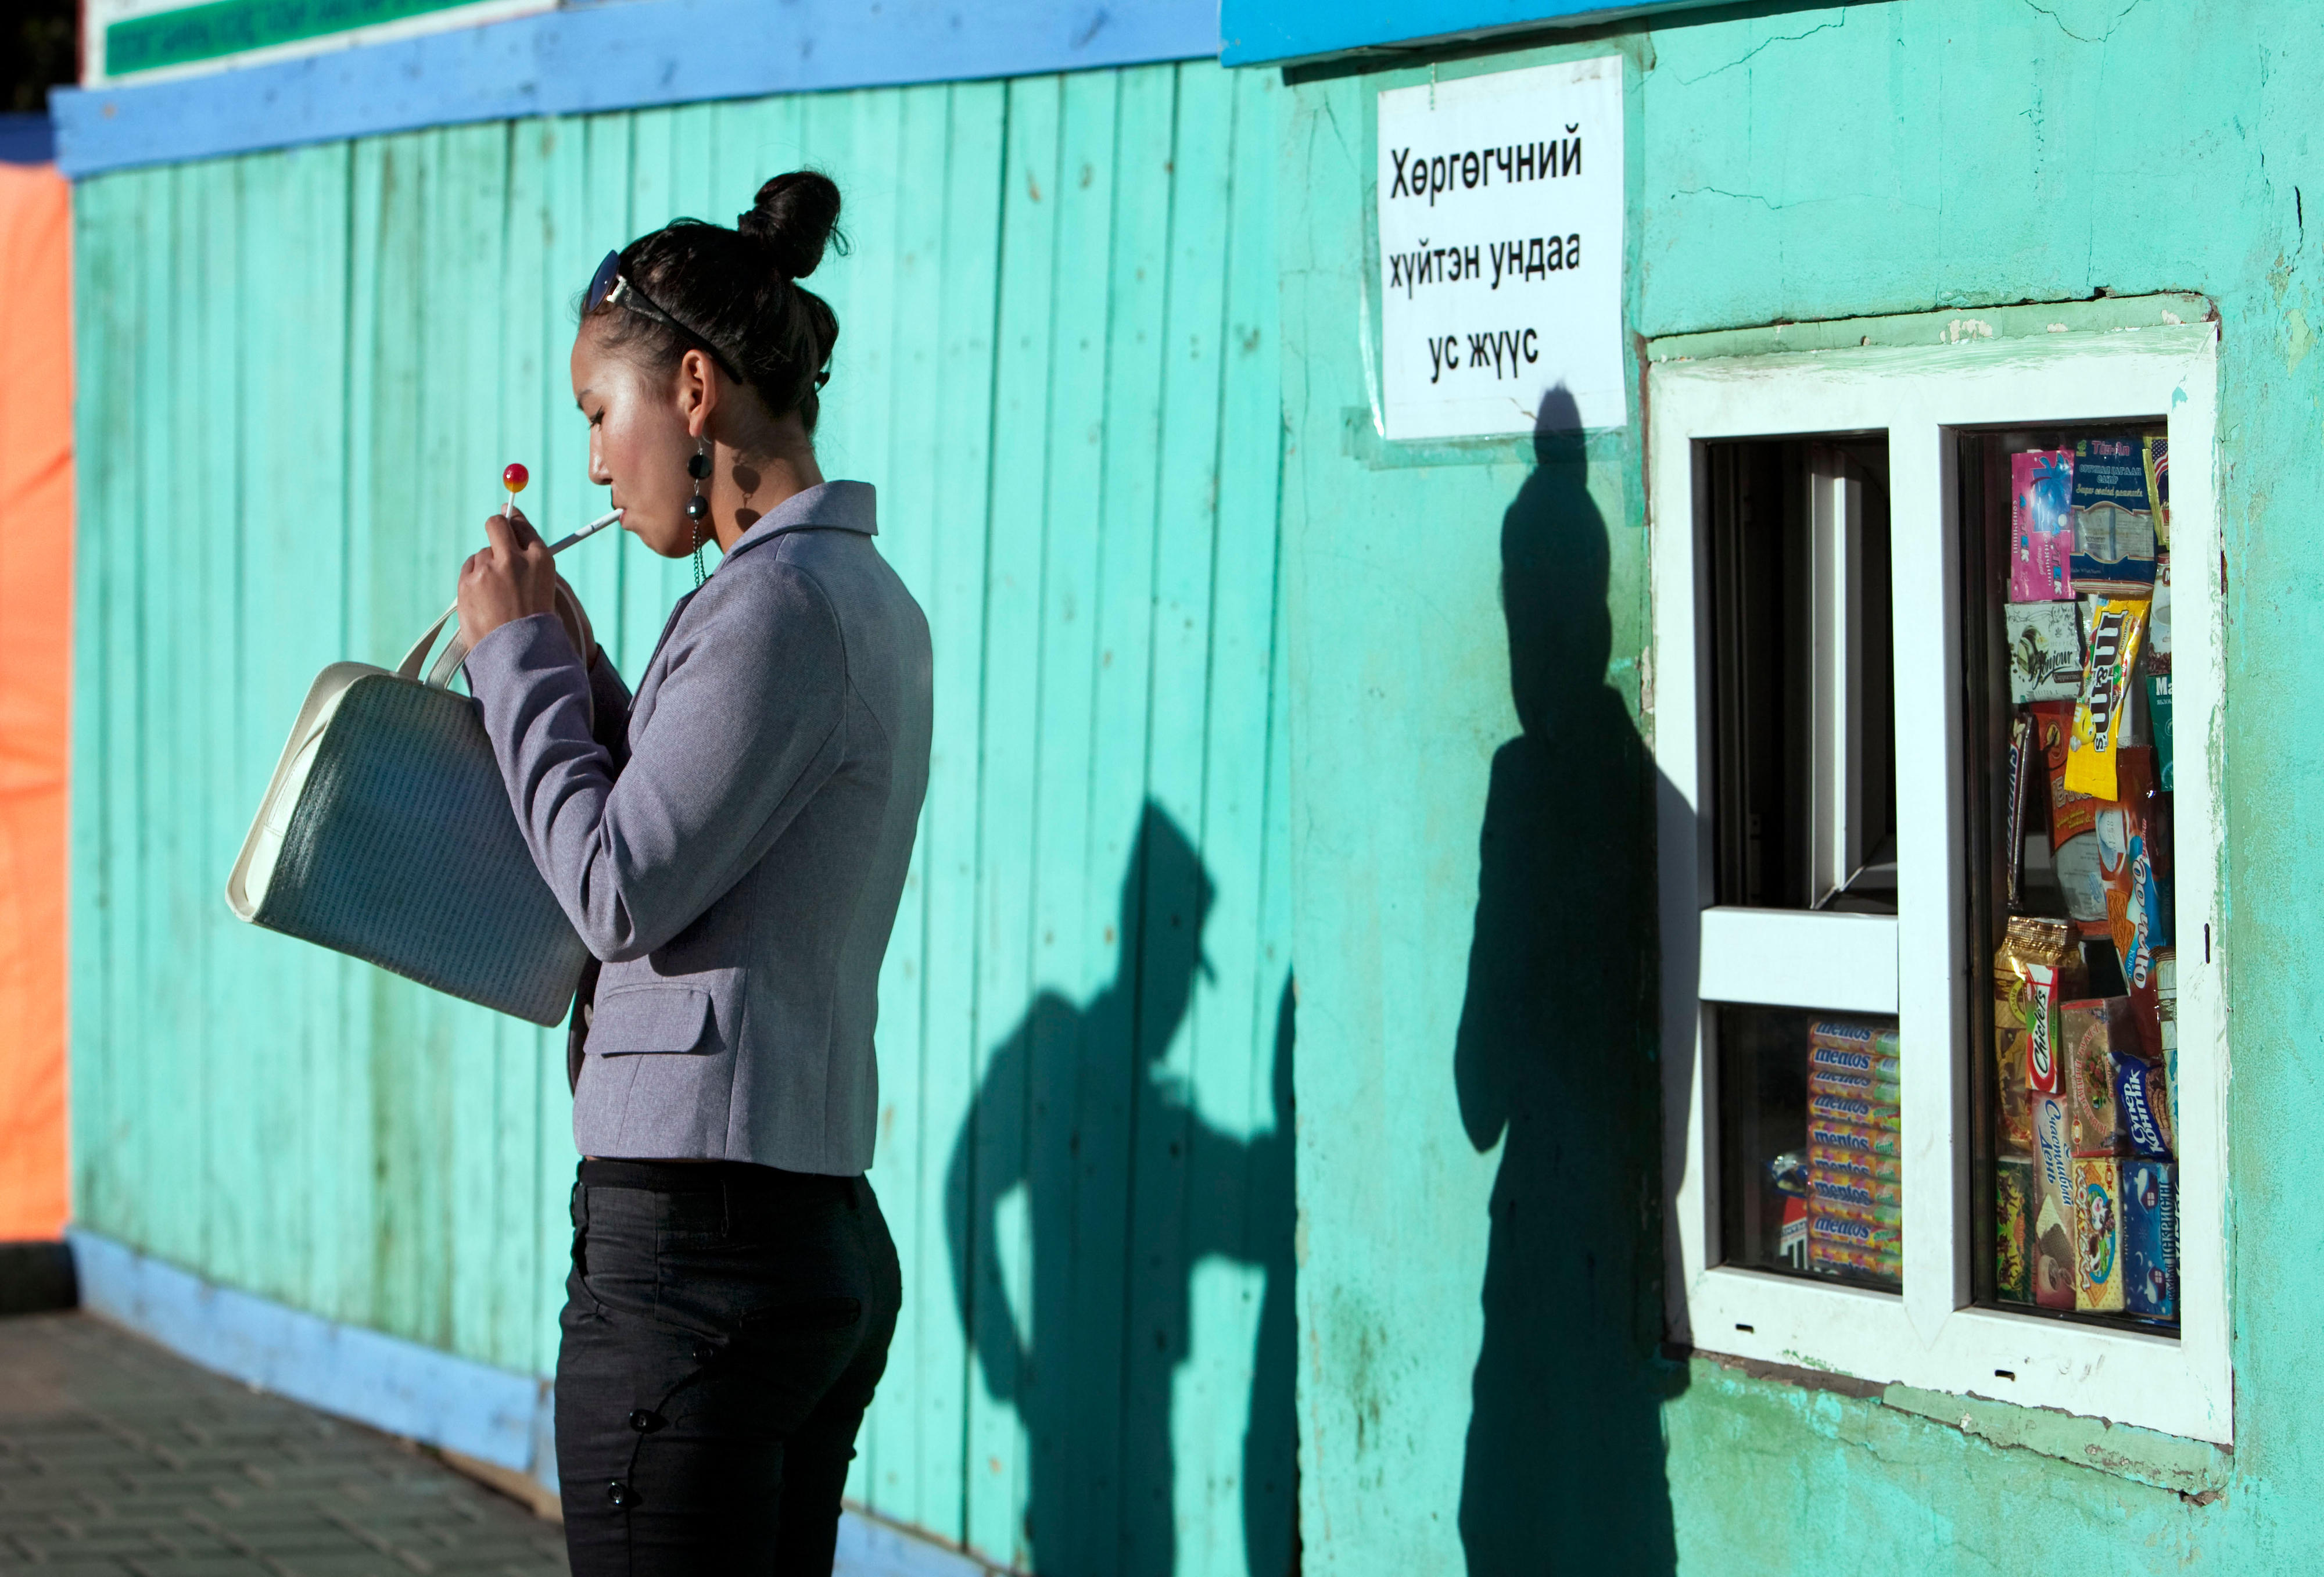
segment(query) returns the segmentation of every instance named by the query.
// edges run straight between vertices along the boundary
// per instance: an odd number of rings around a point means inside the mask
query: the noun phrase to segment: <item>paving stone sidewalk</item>
[[[0,1317],[0,1572],[78,1577],[386,1577],[566,1573],[560,1529],[392,1438],[216,1376],[88,1314],[69,1314]]]

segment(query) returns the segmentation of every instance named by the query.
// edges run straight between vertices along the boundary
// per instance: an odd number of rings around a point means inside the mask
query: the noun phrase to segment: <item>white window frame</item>
[[[2093,1416],[2222,1444],[2233,1443],[2226,1226],[2227,1038],[2218,881],[2223,844],[2214,749],[2223,696],[2220,546],[2215,494],[2216,326],[2200,323],[2109,332],[1657,362],[1646,371],[1655,659],[1655,755],[1666,784],[1659,819],[1665,1099],[1670,1122],[1673,1247],[1667,1314],[1672,1337],[1698,1350]],[[1956,429],[2000,424],[2038,426],[2162,417],[2171,436],[2181,1320],[2179,1339],[1970,1306],[1969,991],[1988,990],[1983,960],[1966,962],[1957,542]],[[1705,441],[1883,431],[1888,441],[1895,652],[1898,914],[1894,918],[1711,908],[1703,540],[1707,512]],[[1903,1293],[1895,1295],[1714,1264],[1720,1210],[1705,1003],[1724,1001],[1898,1014],[1902,1042]]]

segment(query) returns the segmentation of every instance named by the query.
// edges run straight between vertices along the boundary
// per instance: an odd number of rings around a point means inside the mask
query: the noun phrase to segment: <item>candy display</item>
[[[1809,1022],[1807,1048],[1807,1209],[1808,1263],[1811,1272],[1895,1281],[1901,1277],[1902,1207],[1900,1072],[1899,1042],[1895,1022],[1824,1017]]]
[[[1991,1299],[2097,1318],[2172,1324],[2178,1319],[2175,1171],[2177,1051],[2172,797],[2175,786],[2169,447],[2160,422],[2146,426],[2036,430],[1963,439],[1963,454],[1983,480],[1962,521],[1993,599],[1982,613],[1987,678],[1971,687],[1992,783],[1977,803],[1993,818],[1977,951],[1992,958],[1989,1105],[1974,1130],[1992,1188]],[[1857,1113],[1835,1103],[1825,1124],[1835,1167],[1870,1161],[1839,1146],[1867,1141],[1843,1126]],[[1837,1101],[1870,1096],[1868,1085],[1821,1084]]]
[[[2110,1158],[2078,1158],[2071,1164],[2076,1214],[2075,1308],[2083,1312],[2110,1313],[2123,1311],[2126,1303],[2121,1259],[2122,1201],[2122,1162]]]

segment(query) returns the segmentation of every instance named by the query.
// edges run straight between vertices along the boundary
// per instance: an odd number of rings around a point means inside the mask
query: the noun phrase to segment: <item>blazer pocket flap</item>
[[[630,986],[601,997],[593,1007],[586,1046],[587,1052],[603,1056],[639,1053],[683,1053],[717,1049],[714,1038],[705,1034],[711,1013],[710,992],[700,987],[679,984]]]

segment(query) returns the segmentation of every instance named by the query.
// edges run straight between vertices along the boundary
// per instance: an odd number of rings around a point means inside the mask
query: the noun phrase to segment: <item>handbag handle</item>
[[[428,688],[447,689],[474,644],[456,624],[456,603],[430,625],[403,658],[394,672],[405,680],[420,680],[421,663],[447,623],[454,623],[454,633],[424,681]],[[622,511],[614,509],[549,547],[552,558],[620,520]],[[589,633],[592,629],[585,613],[560,579],[557,592],[560,617],[569,609],[571,625]]]

